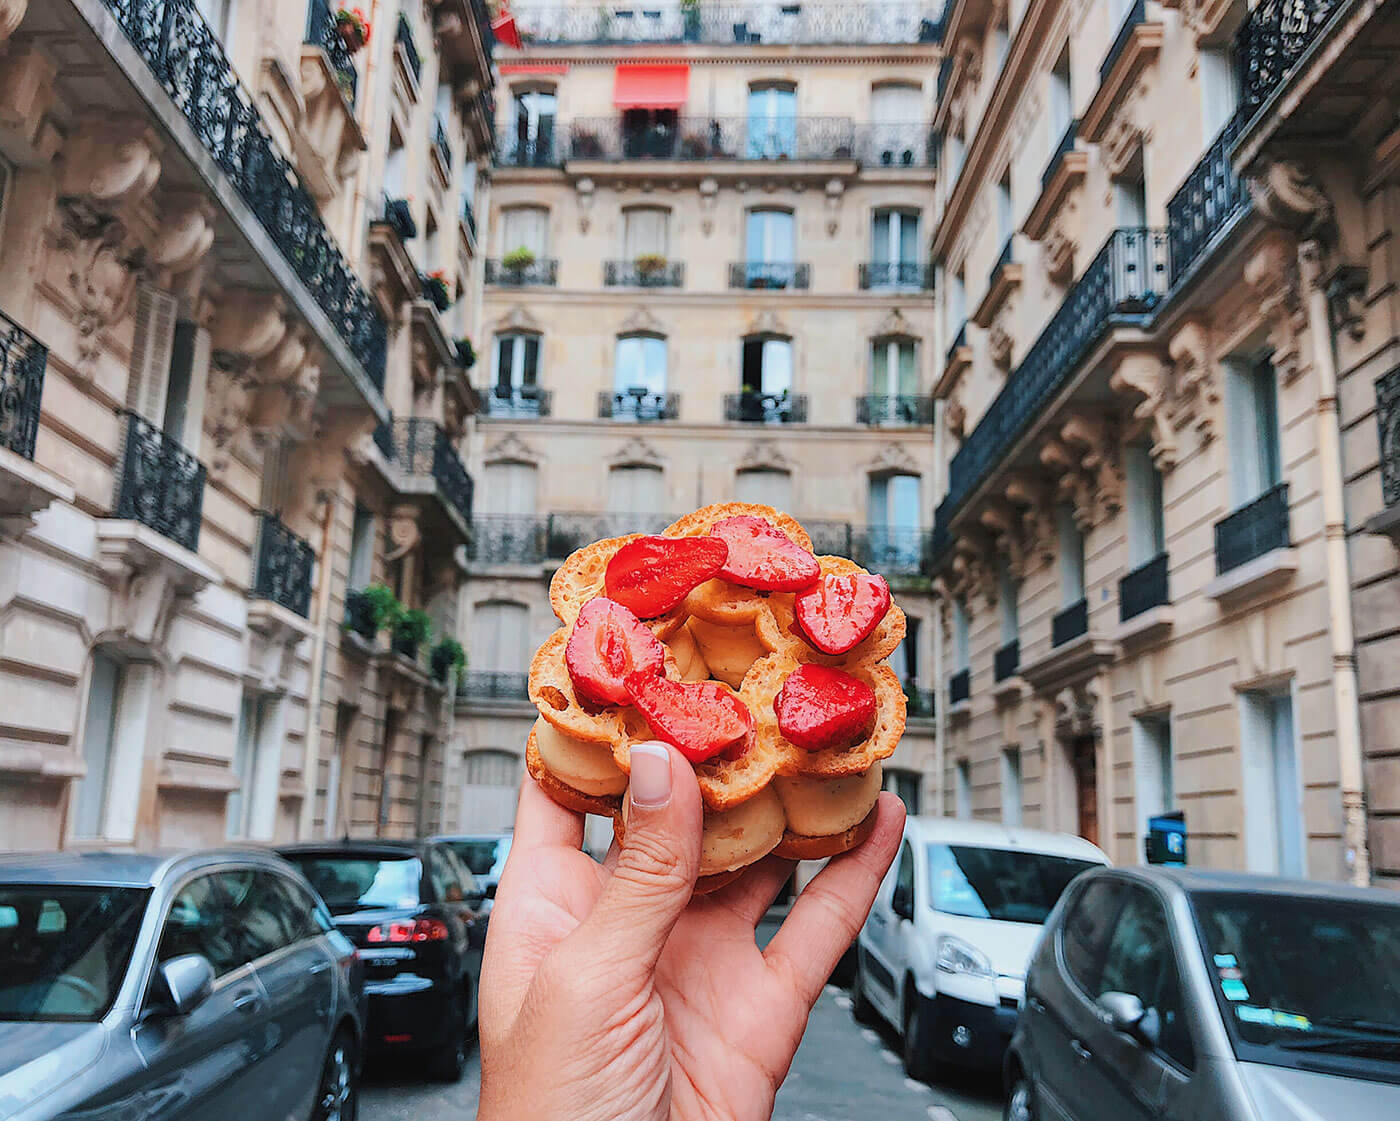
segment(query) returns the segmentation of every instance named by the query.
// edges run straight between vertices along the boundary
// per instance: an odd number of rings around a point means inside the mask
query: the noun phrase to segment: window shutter
[[[171,362],[178,303],[175,297],[152,286],[143,285],[138,288],[126,407],[156,426],[163,423],[169,371]]]
[[[741,502],[769,505],[781,510],[790,510],[792,506],[792,478],[789,472],[777,469],[761,468],[740,471],[736,478],[735,492],[737,500]]]

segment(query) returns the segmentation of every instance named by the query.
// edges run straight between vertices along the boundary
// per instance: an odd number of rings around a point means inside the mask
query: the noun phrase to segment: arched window
[[[868,519],[872,565],[876,570],[896,572],[918,571],[922,558],[920,477],[912,474],[884,474],[871,476],[869,482]]]
[[[790,510],[792,506],[792,477],[789,471],[779,468],[744,468],[737,473],[735,483],[735,494],[738,501],[769,505],[781,510]]]
[[[881,400],[876,403],[875,418],[894,423],[917,422],[915,399],[919,393],[919,375],[915,339],[895,336],[874,339],[871,344],[870,393]]]
[[[751,84],[749,93],[745,153],[747,159],[771,159],[794,158],[798,156],[796,98],[796,88],[791,82],[768,81]]]
[[[791,389],[793,381],[792,343],[790,339],[776,336],[751,336],[743,340],[743,357],[741,390],[746,394],[782,395]]]
[[[532,205],[506,207],[502,212],[503,225],[501,251],[503,257],[519,249],[529,250],[537,258],[547,256],[548,246],[548,227],[549,213],[548,208]]]
[[[515,461],[486,463],[483,475],[483,486],[477,491],[480,514],[518,517],[532,515],[536,512],[537,500],[538,472],[535,464]]]
[[[528,669],[531,649],[528,608],[523,604],[507,601],[488,600],[475,605],[472,618],[470,656],[473,667],[487,671],[522,673]]]
[[[613,466],[609,471],[608,490],[608,511],[627,518],[620,518],[627,526],[618,532],[634,532],[649,527],[658,515],[664,516],[666,506],[663,468],[649,465],[625,464]]]
[[[497,749],[481,749],[468,752],[464,760],[464,780],[470,784],[486,786],[513,786],[520,780],[521,758],[514,753]]]
[[[494,383],[493,397],[501,402],[521,405],[538,399],[538,383],[541,340],[539,335],[526,332],[509,332],[496,336]]]
[[[664,394],[666,390],[667,346],[665,339],[654,335],[638,333],[620,336],[617,341],[614,386],[616,394],[653,395]]]
[[[476,832],[491,833],[510,829],[514,821],[522,764],[521,758],[513,753],[497,749],[482,749],[467,752],[464,758],[463,782],[460,821]]]

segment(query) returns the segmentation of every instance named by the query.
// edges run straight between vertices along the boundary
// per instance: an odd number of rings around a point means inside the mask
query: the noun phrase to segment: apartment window
[[[645,465],[618,465],[609,470],[609,511],[622,514],[645,515],[661,515],[666,510],[664,474],[662,468]]]
[[[547,255],[548,237],[548,208],[532,206],[507,207],[503,212],[502,255],[507,254],[519,249],[527,249],[538,258]]]
[[[478,490],[481,512],[486,515],[505,516],[531,516],[537,511],[538,471],[533,463],[507,461],[488,463],[483,472],[483,486]]]
[[[1085,599],[1085,555],[1083,534],[1075,520],[1073,507],[1061,503],[1056,509],[1060,569],[1061,601],[1062,608],[1072,606]]]
[[[746,154],[748,159],[794,158],[797,154],[796,90],[790,85],[763,85],[751,87],[748,102],[748,131]]]
[[[746,260],[751,264],[792,264],[795,258],[794,237],[794,217],[791,211],[771,209],[756,209],[748,212],[746,227]]]
[[[1130,175],[1114,180],[1114,191],[1118,226],[1137,229],[1144,228],[1148,225],[1145,182],[1140,172],[1135,175]]]
[[[921,619],[914,616],[907,616],[905,635],[891,656],[889,663],[901,681],[910,684],[916,683],[919,678],[919,667],[918,656]]]
[[[965,269],[961,266],[953,276],[949,289],[947,308],[948,308],[948,321],[946,325],[950,342],[965,326],[967,319]]]
[[[375,540],[375,517],[371,511],[357,504],[354,510],[347,585],[350,591],[362,590],[372,581]]]
[[[522,158],[525,162],[548,159],[552,152],[557,106],[557,99],[552,89],[518,91],[514,96],[515,116],[515,138],[518,158]]]
[[[1276,378],[1274,369],[1267,359],[1252,361],[1232,359],[1226,361],[1227,375],[1226,397],[1232,498],[1236,507],[1244,506],[1282,482]]]
[[[1021,752],[1018,747],[1004,748],[1001,754],[1001,820],[1004,825],[1014,827],[1021,825],[1023,804]]]
[[[667,360],[667,344],[664,338],[651,335],[634,334],[619,337],[616,348],[614,389],[616,393],[664,394],[666,390]]]
[[[957,761],[955,771],[955,809],[956,817],[961,820],[970,820],[973,816],[972,784],[969,759],[962,759]]]
[[[1148,819],[1172,811],[1175,805],[1173,754],[1170,720],[1165,715],[1133,718],[1132,725],[1138,824],[1139,831],[1146,833]]]
[[[384,172],[384,192],[386,199],[398,200],[407,198],[407,148],[397,126],[391,123],[391,127]]]
[[[1238,75],[1234,53],[1230,45],[1202,46],[1198,55],[1198,62],[1201,87],[1204,134],[1208,141],[1218,135],[1235,113],[1239,99]]]
[[[1004,647],[1017,640],[1019,636],[1019,585],[1013,576],[1005,557],[998,556],[995,568],[998,591],[998,608],[1000,627],[1001,642]]]
[[[1162,479],[1152,459],[1149,446],[1142,444],[1129,444],[1125,449],[1126,501],[1127,505],[1130,566],[1134,571],[1165,552],[1164,508]]]
[[[970,668],[970,617],[965,601],[959,598],[952,601],[952,628],[954,663],[955,672]]]
[[[352,705],[338,703],[336,711],[333,752],[328,764],[326,782],[325,805],[322,834],[325,839],[348,835],[351,813],[348,795],[353,789],[352,780],[354,769],[350,753],[357,712]],[[341,820],[342,809],[345,813],[345,822]]]
[[[736,500],[740,502],[767,505],[783,510],[790,510],[792,506],[792,476],[789,471],[773,468],[754,468],[741,470],[736,474],[735,485]]]
[[[880,396],[916,396],[919,392],[915,342],[911,339],[877,339],[871,345],[871,393]]]
[[[871,114],[875,142],[864,158],[877,160],[883,166],[912,166],[926,162],[926,129],[917,124],[926,117],[923,87],[914,84],[888,83],[872,87]]]
[[[632,207],[623,211],[624,225],[624,254],[627,261],[648,255],[667,256],[669,251],[669,210],[657,207]]]
[[[873,558],[879,561],[875,568],[885,566],[899,570],[917,570],[921,560],[920,539],[921,514],[920,501],[921,482],[919,476],[907,474],[871,476],[868,486],[867,524]]]
[[[992,44],[995,63],[995,67],[999,70],[1005,62],[1009,50],[1011,37],[1009,18],[1004,12],[999,22],[992,30]]]
[[[1292,697],[1287,693],[1250,693],[1241,695],[1242,749],[1242,788],[1247,864],[1249,871],[1298,877],[1306,876],[1302,801],[1303,793],[1297,753]]]
[[[884,285],[917,284],[918,277],[912,274],[919,263],[920,249],[920,214],[915,210],[881,209],[874,212],[872,223],[872,258],[877,267],[875,280]]]
[[[473,661],[483,669],[510,672],[523,672],[529,667],[531,644],[530,639],[528,609],[524,604],[493,600],[477,604],[473,613],[471,633],[471,648]]]
[[[998,243],[1004,245],[1011,237],[1014,231],[1013,216],[1013,201],[1009,167],[997,184],[997,215]]]
[[[1072,119],[1072,92],[1069,47],[1067,42],[1050,73],[1049,94],[1049,119],[1051,134],[1049,141],[1052,148],[1058,144],[1064,135]]]
[[[226,836],[230,838],[253,838],[259,810],[264,810],[261,787],[265,785],[264,770],[268,761],[262,757],[267,748],[265,733],[269,704],[268,698],[246,693],[242,700],[236,734],[232,771],[239,786],[229,793],[226,805]]]
[[[965,158],[966,143],[964,134],[960,129],[949,136],[947,144],[948,164],[948,172],[947,179],[949,192],[956,182]]]
[[[497,336],[495,352],[496,369],[495,374],[495,395],[499,398],[509,400],[517,398],[534,396],[537,384],[540,350],[540,336],[532,333],[509,333]]]
[[[894,792],[904,804],[907,814],[914,816],[920,813],[921,776],[916,772],[898,769],[886,769],[883,774],[883,789]]]
[[[780,396],[791,389],[793,378],[792,346],[790,340],[782,338],[759,337],[746,339],[743,344],[741,389],[749,392]]]
[[[514,823],[521,768],[520,756],[498,749],[481,749],[468,752],[464,760],[464,779],[461,820],[471,822],[474,829],[484,832],[508,831]]]
[[[120,663],[103,651],[94,651],[93,655],[83,739],[84,777],[76,784],[72,812],[72,833],[75,838],[94,838],[103,836],[115,745],[119,703],[124,683],[124,669]]]

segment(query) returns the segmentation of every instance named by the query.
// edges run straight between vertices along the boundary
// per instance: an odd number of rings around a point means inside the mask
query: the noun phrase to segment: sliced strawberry
[[[723,751],[729,759],[737,748],[740,754],[753,728],[752,715],[742,700],[724,685],[713,681],[686,683],[644,673],[628,676],[626,683],[632,702],[658,737],[674,745],[693,763],[703,762]]]
[[[664,650],[658,639],[629,609],[604,597],[597,597],[587,603],[579,613],[565,646],[565,660],[570,677],[579,696],[596,704],[626,705],[630,702],[625,680],[629,674],[660,675],[664,665]]]
[[[662,615],[680,603],[695,587],[719,574],[728,555],[728,545],[723,539],[714,537],[692,537],[672,538],[649,536],[637,539],[622,547],[611,559],[605,572],[605,590],[608,597],[633,611],[639,618],[648,619]]]
[[[710,535],[724,539],[728,545],[728,558],[719,575],[734,583],[759,590],[774,591],[798,591],[812,584],[820,575],[820,566],[813,554],[795,543],[788,536],[765,520],[756,516],[742,515],[718,521],[711,529]]]
[[[801,629],[813,646],[828,655],[839,655],[850,651],[873,632],[889,610],[891,603],[889,586],[883,577],[859,573],[844,575],[828,573],[795,597],[795,616]]]
[[[868,736],[875,721],[876,697],[870,686],[843,671],[809,663],[800,667],[789,676],[774,702],[780,733],[794,745],[809,751],[848,746],[859,742]]]

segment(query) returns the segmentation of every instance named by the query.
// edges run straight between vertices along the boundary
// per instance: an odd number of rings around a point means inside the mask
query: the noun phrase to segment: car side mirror
[[[167,1010],[179,1016],[187,1015],[196,1009],[211,993],[215,978],[213,967],[207,958],[199,954],[189,954],[172,958],[162,963],[159,968],[162,1003]]]
[[[484,895],[486,899],[494,900],[496,898],[497,890],[497,883],[491,883],[486,887]]]
[[[901,884],[895,887],[891,903],[892,911],[903,919],[912,920],[914,915],[912,891],[908,885]]]
[[[1107,1023],[1114,1031],[1127,1036],[1147,1048],[1156,1048],[1160,1039],[1160,1020],[1156,1009],[1145,1009],[1139,997],[1127,993],[1110,991],[1101,995],[1097,1003]]]

